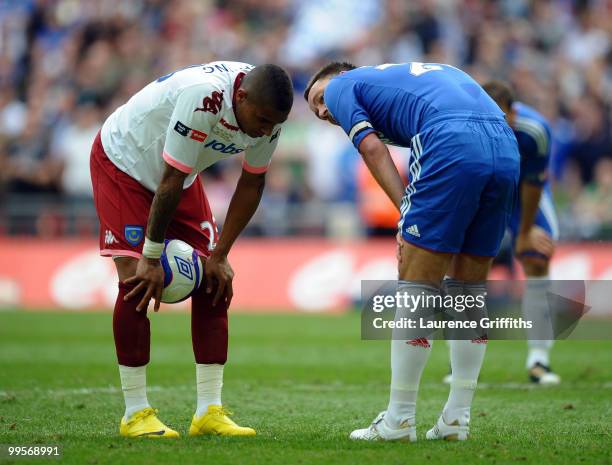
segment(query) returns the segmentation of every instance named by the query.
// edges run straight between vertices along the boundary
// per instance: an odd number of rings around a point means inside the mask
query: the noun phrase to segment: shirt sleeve
[[[272,155],[278,143],[281,131],[281,126],[279,125],[274,128],[271,136],[262,137],[254,146],[247,148],[244,158],[243,165],[243,169],[248,172],[257,174],[266,172],[270,163]]]
[[[521,158],[521,165],[520,169],[521,177],[521,182],[526,182],[538,186],[543,186],[546,182],[548,178],[548,168],[550,157],[550,150],[551,142],[549,132],[541,125],[538,126],[533,124],[527,127],[519,128],[519,132],[516,134]]]
[[[327,107],[332,116],[340,125],[348,136],[354,146],[358,149],[361,142],[368,134],[375,132],[367,114],[360,101],[358,91],[358,82],[350,79],[342,78],[334,78],[328,84],[324,92],[324,100]]]
[[[205,140],[216,122],[216,115],[211,112],[202,110],[204,97],[210,96],[215,90],[209,86],[192,86],[181,91],[170,119],[163,151],[163,158],[167,163],[180,171],[188,174],[192,172],[197,163],[198,156]]]

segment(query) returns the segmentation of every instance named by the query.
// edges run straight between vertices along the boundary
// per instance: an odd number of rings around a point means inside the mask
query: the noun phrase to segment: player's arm
[[[554,246],[551,239],[538,228],[534,227],[539,205],[547,175],[550,152],[550,138],[544,129],[538,129],[537,139],[531,135],[521,137],[521,181],[520,186],[521,214],[515,249],[516,254],[518,257],[534,253],[550,257],[553,252]]]
[[[198,85],[183,89],[178,97],[168,125],[162,157],[165,162],[163,172],[150,209],[146,232],[145,242],[135,275],[127,280],[127,284],[136,284],[135,288],[126,296],[126,301],[144,291],[144,295],[137,306],[138,311],[146,309],[151,298],[155,299],[154,311],[158,311],[163,289],[163,272],[159,260],[163,252],[165,233],[180,200],[186,178],[194,173],[202,143],[206,138],[214,122],[210,112],[195,112],[204,97],[214,90],[207,85]]]
[[[231,301],[233,294],[232,282],[234,274],[228,260],[229,251],[239,235],[244,229],[257,209],[261,199],[265,184],[265,173],[253,173],[243,170],[231,200],[221,234],[217,243],[206,263],[206,293],[212,292],[212,277],[216,281],[217,287],[213,302],[214,306],[224,294],[227,302]]]
[[[166,231],[180,200],[183,190],[183,185],[187,174],[182,172],[166,163],[164,172],[160,183],[153,199],[149,214],[146,231],[145,245],[143,249],[143,255],[138,262],[136,274],[126,280],[126,284],[136,284],[135,288],[124,297],[126,301],[144,291],[144,295],[136,307],[138,311],[146,309],[151,298],[155,300],[154,311],[158,311],[160,304],[163,289],[164,273],[159,259],[161,255]]]
[[[541,185],[534,184],[524,181],[520,185],[521,207],[521,215],[518,235],[527,235],[533,226],[536,218],[540,200],[542,194],[543,188]]]
[[[369,170],[377,182],[385,192],[399,211],[404,191],[404,184],[400,175],[385,144],[381,141],[375,133],[369,133],[361,142],[359,146],[359,151]]]
[[[370,121],[369,114],[362,104],[358,82],[348,79],[341,79],[335,78],[328,83],[324,93],[324,101],[327,108],[335,120],[343,129],[355,147],[360,153],[369,170],[377,182],[399,210],[404,189],[404,184],[385,144],[379,139]]]
[[[208,260],[205,268],[207,292],[211,292],[215,280],[218,284],[213,301],[213,305],[225,294],[225,299],[228,304],[233,295],[232,281],[234,274],[228,260],[229,251],[237,238],[249,222],[259,205],[265,184],[265,174],[267,170],[273,153],[278,143],[281,127],[276,126],[271,137],[264,137],[246,151],[243,161],[243,169],[230,203],[220,237]]]
[[[518,234],[516,239],[515,252],[518,258],[534,254],[546,257],[552,257],[554,250],[554,244],[552,240],[542,229],[535,226],[535,220],[539,206],[539,202],[543,191],[543,187],[527,182],[522,182],[520,187],[521,193],[521,215]]]

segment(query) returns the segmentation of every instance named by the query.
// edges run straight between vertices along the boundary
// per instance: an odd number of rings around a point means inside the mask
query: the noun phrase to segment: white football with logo
[[[174,239],[170,240],[165,240],[165,246],[160,260],[164,271],[164,289],[162,295],[162,302],[167,303],[176,303],[187,299],[200,285],[202,281],[203,269],[201,259],[195,250],[188,244],[180,240]]]

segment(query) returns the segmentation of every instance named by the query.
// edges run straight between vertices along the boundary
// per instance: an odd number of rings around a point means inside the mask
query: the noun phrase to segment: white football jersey
[[[161,77],[145,87],[107,118],[101,130],[101,140],[107,156],[117,167],[151,191],[156,191],[164,169],[164,161],[188,175],[185,181],[184,189],[193,183],[199,172],[220,160],[244,152],[243,169],[256,173],[265,172],[278,141],[281,125],[277,125],[270,136],[251,138],[240,130],[233,111],[233,95],[239,86],[242,78],[254,66],[244,63],[219,61],[189,67]]]

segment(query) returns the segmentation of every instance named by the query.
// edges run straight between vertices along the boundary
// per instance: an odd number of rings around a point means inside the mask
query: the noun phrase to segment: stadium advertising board
[[[244,240],[238,242],[229,257],[236,272],[233,307],[240,311],[301,312],[343,311],[359,299],[362,281],[392,279],[396,276],[395,250],[393,241],[383,240],[352,242],[337,242],[315,239],[298,241],[284,240]],[[0,304],[4,307],[86,310],[112,308],[116,295],[115,271],[111,260],[100,257],[95,243],[88,241],[49,242],[38,240],[14,239],[1,239],[0,244]],[[563,244],[558,247],[553,264],[552,279],[612,280],[612,246],[604,244],[577,245]],[[503,279],[509,276],[501,267],[492,272],[492,279]],[[184,303],[168,307],[177,309],[186,308]]]

